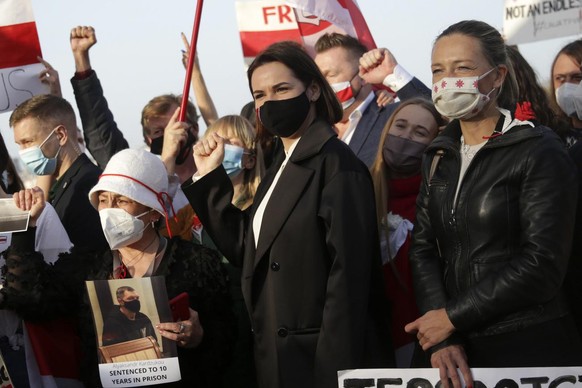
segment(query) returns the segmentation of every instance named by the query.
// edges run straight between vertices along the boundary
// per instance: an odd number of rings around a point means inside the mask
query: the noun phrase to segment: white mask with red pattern
[[[480,113],[490,100],[490,96],[495,88],[485,95],[481,93],[478,87],[478,82],[492,72],[496,68],[493,68],[480,76],[472,77],[446,77],[433,84],[432,91],[432,99],[436,109],[442,115],[450,119],[469,119]]]

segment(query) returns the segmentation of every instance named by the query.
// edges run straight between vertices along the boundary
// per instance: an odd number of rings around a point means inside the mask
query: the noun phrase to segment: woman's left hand
[[[405,332],[412,334],[416,334],[420,344],[425,351],[445,340],[454,332],[455,328],[449,319],[445,309],[441,307],[441,309],[429,311],[421,317],[405,326]]]
[[[189,308],[190,314],[189,320],[167,323],[160,323],[157,328],[162,336],[169,339],[177,342],[178,346],[186,348],[195,348],[201,343],[204,333],[203,329],[199,320],[198,312]]]

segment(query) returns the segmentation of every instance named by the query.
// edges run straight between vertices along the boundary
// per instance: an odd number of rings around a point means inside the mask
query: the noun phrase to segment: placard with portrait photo
[[[148,277],[121,279],[87,281],[86,283],[94,320],[99,356],[99,366],[101,381],[104,387],[120,387],[159,384],[180,380],[180,375],[176,344],[160,335],[156,328],[159,323],[173,321],[163,277]]]

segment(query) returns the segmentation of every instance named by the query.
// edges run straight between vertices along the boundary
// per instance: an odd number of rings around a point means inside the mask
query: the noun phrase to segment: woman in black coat
[[[433,100],[438,111],[453,120],[427,149],[423,165],[423,179],[417,203],[417,214],[410,260],[413,272],[416,296],[422,317],[407,325],[407,331],[416,333],[421,346],[430,355],[432,367],[440,367],[444,387],[448,387],[446,376],[450,376],[456,388],[460,386],[457,368],[462,370],[467,387],[472,385],[469,367],[536,367],[581,365],[580,341],[561,289],[567,269],[573,229],[577,187],[574,167],[557,135],[551,130],[532,121],[515,119],[508,109],[515,105],[514,84],[502,37],[493,27],[478,21],[463,21],[449,27],[437,38],[432,52]]]
[[[267,130],[281,138],[284,152],[279,152],[258,189],[253,206],[245,213],[231,205],[233,190],[227,175],[221,165],[226,140],[217,136],[209,137],[195,146],[194,151],[199,176],[183,184],[183,190],[215,243],[228,260],[242,266],[242,288],[254,331],[255,355],[259,385],[263,388],[304,387],[337,388],[337,371],[343,369],[390,366],[393,360],[387,333],[386,306],[381,304],[382,292],[377,228],[375,222],[374,197],[371,180],[365,165],[337,137],[331,125],[340,119],[342,110],[333,92],[313,61],[301,47],[291,42],[273,44],[257,57],[247,72],[258,115],[260,130]]]

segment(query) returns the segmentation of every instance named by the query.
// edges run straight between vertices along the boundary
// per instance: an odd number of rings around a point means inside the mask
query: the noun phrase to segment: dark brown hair
[[[568,121],[560,117],[555,112],[551,107],[551,102],[546,92],[540,84],[536,72],[518,50],[516,46],[507,46],[506,51],[513,67],[517,86],[517,92],[516,99],[518,103],[529,102],[538,122],[556,131],[560,136],[564,136],[569,128]]]
[[[274,62],[278,62],[290,69],[293,73],[303,84],[307,88],[313,83],[319,87],[321,94],[315,103],[317,117],[324,120],[332,126],[342,118],[343,112],[342,108],[335,94],[313,60],[302,47],[298,43],[290,41],[283,41],[271,45],[259,54],[251,64],[247,71],[247,75],[249,84],[249,88],[252,94],[252,87],[251,83],[252,75],[256,69],[263,65]],[[265,132],[259,120],[257,120],[258,133]]]
[[[559,56],[563,54],[571,58],[578,64],[582,65],[582,39],[578,39],[565,45],[556,55],[552,63],[550,70],[549,98],[551,102],[551,106],[555,113],[560,117],[570,122],[571,119],[566,115],[558,105],[555,94],[556,90],[554,86],[553,77],[554,68],[557,60]]]

